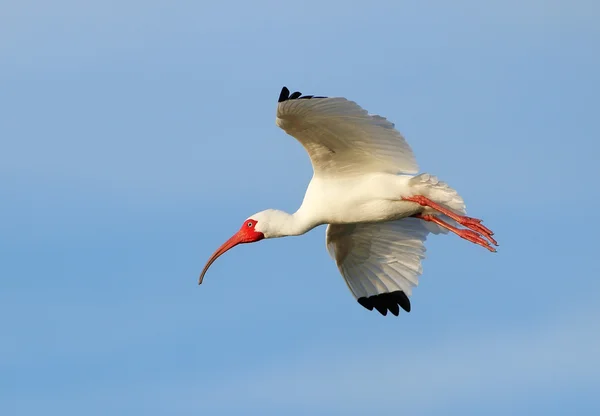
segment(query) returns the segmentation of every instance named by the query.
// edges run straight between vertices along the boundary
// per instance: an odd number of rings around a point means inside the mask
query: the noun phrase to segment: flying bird
[[[320,225],[327,224],[326,247],[358,303],[369,310],[375,309],[385,316],[389,311],[397,317],[401,308],[407,312],[411,309],[410,297],[422,271],[421,261],[425,256],[424,243],[428,234],[453,233],[492,252],[497,244],[492,231],[483,225],[481,220],[467,216],[463,198],[452,188],[431,174],[418,172],[418,166],[411,148],[404,138],[386,118],[368,113],[356,103],[345,98],[303,95],[283,87],[278,100],[275,124],[300,142],[310,157],[313,175],[300,208],[292,214],[272,209],[259,212],[247,218],[239,230],[210,257],[199,278],[199,285],[212,263],[225,252],[239,244],[256,242],[262,239],[301,235]]]

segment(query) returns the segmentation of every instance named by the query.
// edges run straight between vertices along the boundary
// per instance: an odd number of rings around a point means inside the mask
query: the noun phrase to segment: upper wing
[[[328,225],[326,236],[327,249],[335,261],[348,286],[361,305],[370,310],[375,308],[385,316],[388,310],[397,316],[399,312],[398,304],[409,313],[410,303],[409,298],[413,287],[418,285],[418,277],[422,272],[421,261],[425,256],[424,242],[429,232],[421,220],[414,218],[405,218],[400,220],[381,223],[339,225]]]
[[[308,152],[316,175],[337,175],[372,172],[406,173],[410,174],[417,173],[418,167],[412,150],[401,134],[394,128],[394,124],[381,116],[369,114],[357,104],[344,98],[334,98],[303,96],[298,92],[291,93],[284,86],[280,95],[277,109],[276,124],[299,141]]]

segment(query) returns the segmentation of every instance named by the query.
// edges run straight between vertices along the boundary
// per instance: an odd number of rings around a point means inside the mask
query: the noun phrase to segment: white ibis
[[[421,261],[425,256],[424,242],[429,232],[436,234],[450,231],[495,253],[493,233],[477,219],[465,216],[465,203],[456,191],[432,175],[425,173],[417,175],[418,167],[411,149],[403,137],[386,118],[370,114],[355,103],[344,98],[317,97],[290,91],[283,86],[277,105],[276,124],[300,142],[310,157],[314,173],[299,209],[293,214],[270,209],[252,215],[243,222],[242,227],[211,256],[198,279],[200,285],[210,265],[221,255],[238,244],[255,242],[269,238],[301,235],[320,225],[327,224],[326,245],[347,285],[359,304],[370,310],[374,308],[384,315],[389,311],[397,317],[400,307],[409,313],[411,307],[409,299],[422,271]]]

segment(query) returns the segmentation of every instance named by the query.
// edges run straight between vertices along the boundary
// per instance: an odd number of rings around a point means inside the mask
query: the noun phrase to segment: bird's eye
[[[248,222],[247,225],[248,227],[252,227],[253,225],[253,223],[252,222]]]

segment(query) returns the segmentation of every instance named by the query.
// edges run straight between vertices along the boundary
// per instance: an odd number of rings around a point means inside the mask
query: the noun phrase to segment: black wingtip
[[[410,312],[411,306],[408,296],[402,291],[393,291],[395,292],[384,293],[368,297],[362,297],[357,299],[358,303],[362,306],[371,311],[375,308],[380,313],[385,317],[387,314],[388,310],[395,316],[399,316],[399,306],[406,312]]]
[[[358,299],[358,303],[362,306],[371,311],[373,310],[373,306],[370,300],[372,298],[370,298],[363,297]]]
[[[395,294],[398,305],[407,312],[411,312],[411,304],[409,299],[407,295],[402,291],[396,291],[398,292],[393,292],[391,293]]]
[[[280,103],[288,100],[299,99],[323,98],[328,98],[323,96],[319,96],[307,95],[303,96],[301,92],[297,91],[294,92],[290,94],[290,90],[286,87],[284,86],[281,91],[279,96],[278,103]]]
[[[391,304],[387,307],[394,316],[398,316],[399,314],[399,308],[398,304]]]
[[[283,87],[281,91],[278,101],[278,102],[282,102],[287,100],[289,97],[290,92],[288,88],[284,86]]]

